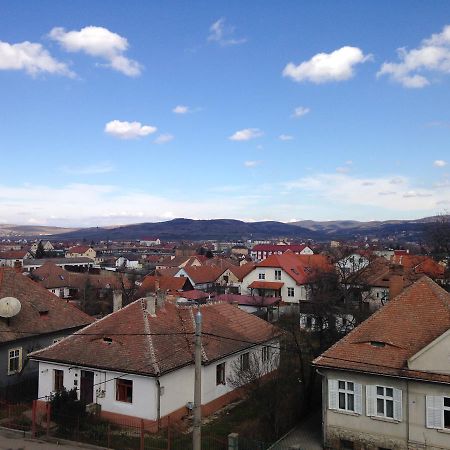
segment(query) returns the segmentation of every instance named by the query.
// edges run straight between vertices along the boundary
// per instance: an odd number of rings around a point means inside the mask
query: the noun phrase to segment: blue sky
[[[165,220],[176,217],[258,220],[410,219],[448,211],[450,203],[450,1],[310,1],[143,2],[57,1],[0,2],[0,147],[2,168],[0,182],[0,222],[7,223],[87,226]]]

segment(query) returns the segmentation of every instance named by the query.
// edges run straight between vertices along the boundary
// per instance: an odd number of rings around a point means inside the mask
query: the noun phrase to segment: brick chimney
[[[399,265],[392,265],[390,266],[389,289],[389,299],[391,300],[401,293],[404,288],[404,273],[403,266]]]

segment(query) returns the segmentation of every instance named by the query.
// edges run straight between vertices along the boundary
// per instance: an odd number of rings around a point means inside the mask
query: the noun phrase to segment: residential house
[[[216,280],[215,283],[219,286],[223,288],[224,293],[240,293],[240,289],[243,279],[247,275],[253,270],[255,266],[252,262],[241,266],[231,265],[222,272]]]
[[[279,255],[273,255],[258,263],[256,265],[251,272],[244,276],[241,287],[241,293],[248,295],[258,295],[270,297],[280,297],[284,303],[297,303],[308,300],[309,285],[318,274],[325,272],[334,270],[329,262],[327,257],[323,255],[298,255],[289,251]]]
[[[201,266],[203,262],[206,258],[203,256],[198,255],[194,256],[169,256],[163,259],[155,264],[157,270],[173,268],[182,268],[188,266]]]
[[[133,254],[126,254],[128,255],[123,255],[117,258],[115,262],[116,269],[117,268],[124,268],[133,270],[137,270],[142,268],[142,266],[141,261],[140,263],[141,258],[139,255]]]
[[[160,290],[170,293],[179,293],[183,291],[188,291],[194,289],[189,279],[184,277],[162,276],[148,275],[144,277],[144,278],[137,292],[137,297],[144,297],[151,293],[155,293]]]
[[[450,294],[429,278],[423,276],[317,358],[313,363],[322,377],[322,400],[324,447],[334,449],[450,449]]]
[[[69,248],[65,256],[67,258],[75,258],[84,257],[89,258],[93,260],[95,260],[96,256],[96,252],[92,247],[83,245],[78,245]]]
[[[313,250],[308,246],[304,244],[288,244],[281,243],[277,244],[261,244],[255,245],[252,249],[250,253],[251,256],[254,261],[259,261],[263,260],[272,255],[280,255],[284,253],[289,250],[291,252],[295,254],[302,255],[310,255],[314,254]]]
[[[194,289],[209,291],[213,290],[216,284],[216,280],[222,272],[224,270],[215,266],[203,265],[201,266],[187,266],[180,268],[174,276],[177,277],[187,277],[191,283]]]
[[[150,246],[161,245],[161,241],[159,238],[155,237],[145,237],[141,239],[139,243],[144,246]]]
[[[50,252],[54,250],[54,246],[51,242],[47,240],[48,241],[41,241],[35,242],[31,245],[30,250],[30,251],[33,255],[36,253],[39,243],[41,243],[44,251],[46,252]]]
[[[168,416],[173,422],[188,415],[192,407],[194,388],[194,355],[193,340],[197,307],[183,306],[165,301],[159,296],[139,299],[120,310],[101,319],[77,333],[46,349],[33,353],[32,359],[39,362],[39,399],[48,398],[63,387],[69,390],[76,389],[80,399],[88,404],[97,403],[102,417],[111,421],[144,423],[147,429],[156,429],[159,424],[167,424]],[[231,305],[224,303],[213,303],[200,306],[202,318],[202,411],[204,415],[210,414],[241,395],[229,381],[229,377],[242,368],[246,370],[254,357],[260,360],[268,373],[276,369],[279,344],[278,330],[270,324]]]
[[[397,253],[390,259],[391,263],[402,266],[405,270],[417,275],[426,275],[428,276],[440,284],[446,284],[445,266],[437,262],[428,256],[418,255],[413,255],[406,253]]]
[[[25,385],[24,391],[30,382],[37,381],[37,364],[28,361],[27,354],[33,351],[45,347],[87,325],[94,321],[91,317],[69,304],[60,301],[57,297],[22,274],[8,268],[2,268],[0,272],[0,299],[11,297],[17,299],[20,304],[20,309],[17,314],[9,318],[0,317],[0,391],[3,392],[20,383]]]
[[[25,250],[12,250],[0,253],[0,267],[10,267],[21,268],[25,259],[30,259],[32,256],[28,250],[24,249]]]

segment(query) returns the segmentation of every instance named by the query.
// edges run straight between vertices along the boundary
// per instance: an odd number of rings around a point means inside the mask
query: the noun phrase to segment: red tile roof
[[[0,252],[0,259],[23,259],[26,255],[28,252],[28,250],[12,250],[10,251]]]
[[[316,275],[320,272],[330,272],[334,270],[327,257],[323,255],[297,255],[289,251],[279,255],[272,255],[267,258],[256,265],[256,267],[270,267],[283,269],[289,276],[295,280],[298,285],[304,284],[311,280]]]
[[[199,284],[212,283],[216,281],[219,276],[223,273],[223,269],[213,266],[208,266],[187,266],[183,268],[189,277],[195,284]]]
[[[273,252],[280,252],[278,251],[284,252],[288,250],[292,251],[293,252],[300,252],[304,250],[308,246],[304,244],[288,244],[284,245],[280,244],[258,244],[253,247],[251,251]]]
[[[402,265],[406,269],[412,271],[417,274],[424,274],[432,278],[437,279],[444,277],[445,270],[444,266],[441,265],[428,256],[415,255],[405,254],[395,255],[391,258],[391,262],[395,264]]]
[[[91,248],[90,246],[86,246],[78,245],[76,246],[71,247],[68,249],[68,253],[72,253],[83,254]]]
[[[222,294],[216,297],[216,301],[222,301],[233,304],[234,303],[245,306],[266,307],[275,305],[281,302],[281,297],[253,296],[249,295],[229,294]]]
[[[391,376],[401,376],[450,383],[450,374],[446,375],[408,370],[407,360],[444,333],[450,329],[450,294],[440,287],[429,278],[424,276],[396,297],[316,359],[313,363],[319,367],[353,370]]]
[[[138,291],[138,296],[145,296],[146,293],[151,292],[156,292],[156,284],[159,283],[159,289],[167,291],[182,291],[188,281],[189,286],[191,286],[187,278],[180,277],[166,276],[161,276],[147,275],[143,280],[141,285]]]
[[[7,321],[0,319],[0,342],[7,342],[30,336],[54,332],[69,329],[81,327],[91,323],[94,319],[73,306],[60,299],[25,276],[11,269],[0,269],[0,298],[9,297],[16,297],[21,302],[21,309],[19,313]],[[45,312],[45,321],[40,313]]]
[[[282,288],[284,284],[283,282],[277,282],[261,281],[255,280],[257,281],[254,281],[248,286],[249,288],[264,289],[278,290]]]
[[[45,349],[35,352],[31,355],[32,359],[58,362],[130,373],[136,373],[151,376],[157,376],[184,366],[194,364],[193,334],[195,329],[194,317],[197,307],[183,307],[167,302],[163,308],[157,310],[156,316],[152,316],[146,311],[146,299],[139,299],[120,310],[111,314],[69,337]],[[203,363],[207,364],[257,344],[272,340],[280,334],[278,329],[265,321],[243,311],[235,306],[224,303],[209,303],[201,306],[203,333],[212,333],[222,338],[211,337],[204,334],[202,340]],[[110,338],[106,342],[103,338]]]

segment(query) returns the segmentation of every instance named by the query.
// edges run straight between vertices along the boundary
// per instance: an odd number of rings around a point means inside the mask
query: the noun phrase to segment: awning
[[[259,289],[274,290],[278,290],[282,288],[284,284],[283,282],[278,282],[258,281],[254,281],[247,287],[252,288]]]

